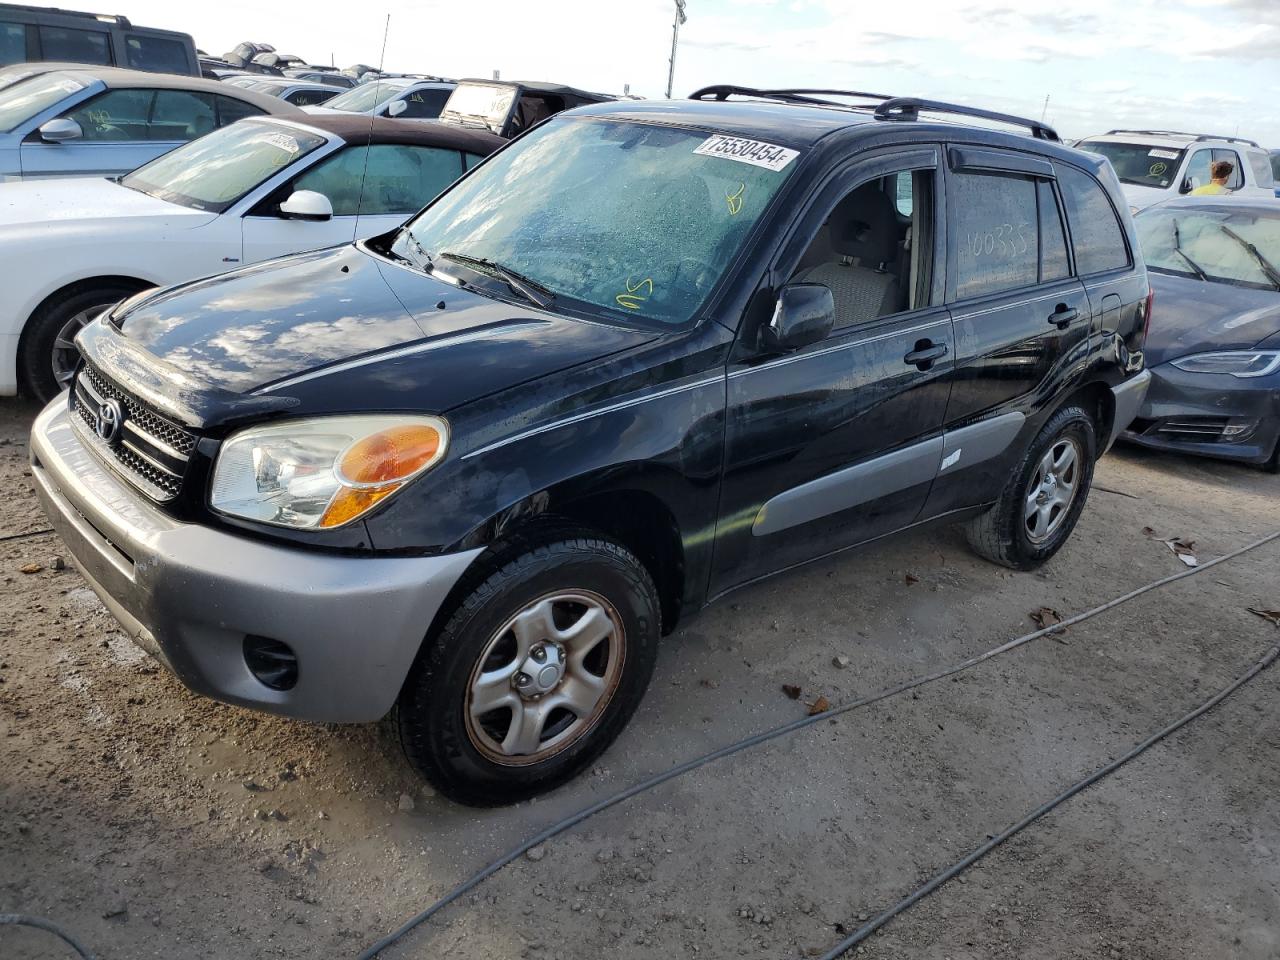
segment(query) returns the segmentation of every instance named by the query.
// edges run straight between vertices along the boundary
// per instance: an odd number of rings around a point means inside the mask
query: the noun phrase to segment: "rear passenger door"
[[[947,177],[948,239],[947,301],[954,321],[956,352],[952,387],[945,417],[944,449],[939,473],[925,511],[931,517],[994,499],[1007,478],[1009,467],[1023,444],[1016,441],[1038,428],[1038,417],[1076,367],[1082,367],[1088,354],[1091,308],[1085,289],[1072,271],[1053,164],[1044,159],[1010,151],[955,146],[950,148]]]
[[[780,356],[760,353],[750,317],[728,369],[725,456],[711,589],[713,593],[911,524],[921,509],[940,460],[941,430],[954,354],[950,321],[935,268],[939,252],[938,151],[933,147],[896,151],[847,166],[821,188],[784,247],[761,296],[769,314],[779,286],[786,283],[820,283],[832,289],[837,324],[825,340]]]

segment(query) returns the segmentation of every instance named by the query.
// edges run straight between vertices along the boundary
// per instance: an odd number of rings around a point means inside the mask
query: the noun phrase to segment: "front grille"
[[[77,377],[73,397],[73,406],[84,428],[81,432],[96,450],[136,486],[153,499],[161,502],[173,499],[181,490],[189,458],[196,445],[197,437],[181,426],[155,412],[108,380],[96,369],[87,365]],[[97,433],[99,410],[107,400],[117,400],[124,415],[117,437],[111,442],[104,441]]]

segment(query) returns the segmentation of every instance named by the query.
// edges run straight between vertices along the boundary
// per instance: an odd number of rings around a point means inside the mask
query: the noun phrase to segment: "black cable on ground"
[[[1279,530],[1234,551],[1135,589],[1108,602],[1051,626],[1030,633],[949,667],[911,679],[873,695],[838,706],[818,714],[786,723],[692,759],[576,811],[524,841],[465,880],[444,896],[359,954],[357,960],[370,960],[532,848],[551,839],[604,810],[712,762],[842,714],[886,700],[910,690],[966,670],[1048,634],[1057,633],[1152,590],[1197,574],[1280,538]]]
[[[904,911],[963,872],[991,851],[1034,822],[1090,786],[1110,775],[1157,743],[1210,710],[1273,663],[1280,657],[1280,645],[1276,645],[1247,671],[1210,699],[1148,738],[1118,759],[1100,768],[1039,807],[1003,832],[993,837],[950,867],[936,875],[907,897],[865,924],[820,958],[820,960],[836,960]]]
[[[94,956],[69,934],[52,922],[42,918],[21,914],[0,914],[0,925],[14,925],[27,926],[42,930],[55,935],[74,949],[79,956],[85,960],[94,960]]]
[[[14,541],[42,536],[55,533],[51,528],[47,528],[30,532],[0,536],[0,543]]]

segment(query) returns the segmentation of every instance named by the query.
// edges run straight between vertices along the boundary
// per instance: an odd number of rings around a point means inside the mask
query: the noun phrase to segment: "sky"
[[[673,93],[684,96],[699,86],[724,82],[757,87],[827,87],[946,99],[1047,120],[1071,139],[1116,128],[1158,128],[1243,136],[1280,149],[1280,0],[687,0],[688,21],[681,29]],[[666,87],[675,0],[374,0],[360,3],[314,0],[307,4],[230,0],[196,5],[165,0],[126,0],[113,5],[137,24],[189,31],[201,48],[218,55],[242,40],[264,41],[314,62],[379,64],[389,15],[384,65],[389,70],[486,77],[499,70],[503,78],[547,80],[615,93],[662,97]]]

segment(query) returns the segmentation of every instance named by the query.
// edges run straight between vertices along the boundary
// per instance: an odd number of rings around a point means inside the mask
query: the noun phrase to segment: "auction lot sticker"
[[[723,135],[712,135],[694,150],[694,154],[734,160],[775,171],[780,171],[799,155],[798,151],[765,142]]]

